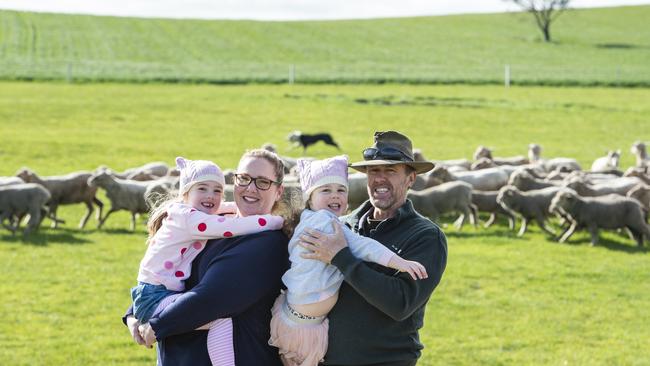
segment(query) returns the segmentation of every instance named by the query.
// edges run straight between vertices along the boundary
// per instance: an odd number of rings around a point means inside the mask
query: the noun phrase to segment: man
[[[368,192],[370,199],[344,219],[345,223],[359,234],[377,240],[407,260],[418,261],[426,267],[428,279],[414,281],[407,275],[379,265],[361,261],[353,256],[338,225],[334,223],[335,233],[330,235],[315,231],[301,237],[301,244],[314,252],[304,257],[316,259],[335,265],[343,274],[345,279],[340,289],[338,302],[329,315],[329,346],[323,365],[350,365],[405,366],[415,365],[423,347],[419,339],[418,331],[423,325],[424,314],[427,301],[440,280],[445,269],[447,257],[447,247],[445,235],[435,224],[415,212],[411,202],[406,199],[406,193],[415,181],[416,175],[431,170],[434,165],[430,162],[414,161],[411,141],[405,136],[395,131],[375,132],[375,144],[363,152],[364,161],[352,164],[351,167],[368,175]]]

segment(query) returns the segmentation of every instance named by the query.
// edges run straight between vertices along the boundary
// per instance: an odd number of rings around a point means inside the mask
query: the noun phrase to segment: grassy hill
[[[622,148],[621,168],[625,169],[635,162],[628,149],[634,140],[649,140],[650,89],[604,88],[568,88],[435,85],[250,85],[240,86],[133,84],[84,84],[0,82],[0,176],[12,175],[24,165],[43,175],[57,175],[105,164],[118,170],[158,160],[171,163],[176,156],[215,160],[222,168],[233,168],[244,149],[274,142],[283,154],[300,155],[300,149],[289,150],[286,134],[296,128],[308,132],[329,131],[343,150],[318,143],[306,152],[319,158],[345,152],[354,160],[360,159],[361,150],[371,144],[373,130],[400,129],[431,159],[469,158],[478,144],[494,147],[498,156],[525,154],[528,142],[541,143],[544,157],[564,156],[577,158],[584,168],[607,149]],[[553,243],[534,223],[524,237],[518,238],[502,222],[488,229],[465,226],[461,232],[447,226],[449,260],[443,280],[429,302],[421,338],[426,348],[418,366],[447,365],[649,365],[650,313],[650,250],[637,247],[624,235],[604,231],[599,246],[589,247],[589,234],[581,230],[566,244]],[[55,230],[45,226],[26,241],[0,227],[0,262],[4,267],[0,290],[0,365],[154,365],[155,351],[136,346],[119,320],[129,301],[128,289],[134,285],[139,262],[144,252],[145,228],[141,219],[135,234],[128,231],[130,216],[125,210],[112,215],[102,230],[96,230],[94,217],[83,231],[75,227],[85,210],[82,204],[60,206],[59,215],[67,223]],[[456,217],[442,217],[441,224],[452,222]],[[99,197],[109,206],[104,193]]]
[[[0,79],[34,79],[192,82],[229,83],[252,82],[287,82],[292,64],[296,82],[323,82],[346,83],[372,82],[503,83],[504,64],[510,65],[513,82],[523,84],[590,85],[650,85],[650,6],[625,7],[566,11],[552,27],[553,43],[543,43],[530,15],[524,13],[446,16],[369,20],[280,22],[144,19],[0,11]]]

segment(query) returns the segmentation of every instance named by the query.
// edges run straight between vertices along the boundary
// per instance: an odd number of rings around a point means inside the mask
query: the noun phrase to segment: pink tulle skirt
[[[283,292],[276,300],[272,309],[272,317],[270,326],[271,334],[269,344],[275,347],[279,348],[279,353],[282,361],[285,366],[317,366],[322,361],[327,349],[328,343],[328,319],[324,317],[317,319],[303,320],[291,313],[286,302],[286,296]]]

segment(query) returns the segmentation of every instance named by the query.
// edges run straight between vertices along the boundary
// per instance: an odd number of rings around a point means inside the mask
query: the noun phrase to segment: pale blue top
[[[288,245],[291,264],[291,268],[283,275],[282,280],[287,288],[287,299],[290,304],[309,304],[324,300],[334,295],[338,290],[343,280],[343,274],[333,265],[325,263],[319,260],[302,258],[300,254],[310,252],[298,244],[300,236],[306,228],[315,229],[328,234],[333,234],[332,219],[338,219],[333,213],[327,210],[312,211],[306,208],[301,215],[300,220]],[[346,226],[341,224],[347,244],[354,256],[365,261],[377,263],[386,266],[395,253],[377,241],[354,233]]]

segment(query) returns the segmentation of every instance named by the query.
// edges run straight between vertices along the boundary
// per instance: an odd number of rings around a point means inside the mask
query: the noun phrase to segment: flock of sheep
[[[519,156],[504,158],[494,157],[490,149],[482,146],[478,147],[471,161],[466,159],[435,161],[436,167],[430,172],[419,175],[408,195],[419,212],[435,221],[445,214],[456,212],[461,213],[454,224],[459,230],[467,219],[476,226],[479,211],[491,214],[484,227],[488,227],[501,215],[508,219],[510,229],[514,231],[516,218],[521,218],[520,237],[526,232],[528,223],[533,220],[548,234],[564,243],[577,229],[586,229],[590,232],[592,245],[598,243],[598,229],[626,229],[639,246],[643,244],[644,237],[650,240],[650,226],[646,223],[650,206],[650,163],[644,142],[635,142],[630,151],[637,156],[636,165],[623,172],[619,168],[620,151],[610,151],[606,156],[596,159],[589,170],[583,170],[574,158],[560,158],[545,159],[541,157],[541,147],[536,144],[529,145],[528,157]],[[136,215],[147,213],[157,200],[176,189],[178,184],[178,172],[160,161],[117,173],[103,166],[92,172],[77,172],[62,176],[41,177],[27,168],[21,169],[15,177],[0,177],[0,223],[13,233],[17,231],[23,217],[30,216],[23,234],[36,229],[44,218],[48,218],[54,228],[63,221],[56,217],[58,205],[85,203],[87,210],[78,227],[83,228],[97,205],[98,229],[114,211],[125,210],[131,212],[131,230],[135,229]],[[297,210],[303,207],[302,196],[295,168],[295,158],[281,156],[286,168],[284,200]],[[351,210],[368,198],[365,174],[351,173],[349,177],[349,201]],[[102,216],[104,204],[96,196],[98,187],[104,189],[112,207]],[[232,187],[233,171],[226,171],[225,199],[232,200]],[[558,234],[547,224],[550,216],[559,216],[563,231]],[[267,144],[262,147],[275,152],[274,145]],[[426,160],[421,154],[416,154],[417,159]]]

